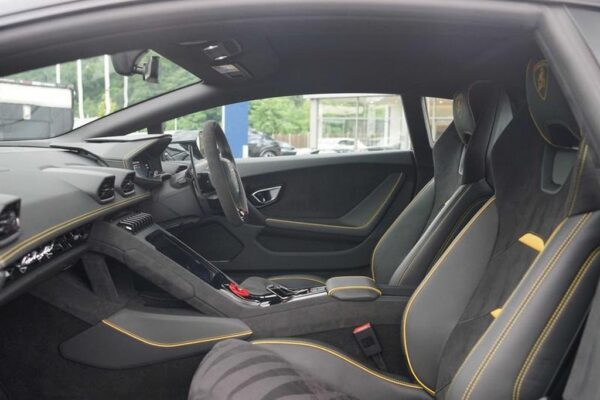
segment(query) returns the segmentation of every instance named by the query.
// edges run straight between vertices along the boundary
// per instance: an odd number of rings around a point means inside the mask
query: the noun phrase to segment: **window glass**
[[[426,97],[425,102],[428,118],[431,138],[431,142],[434,143],[453,121],[453,101],[450,99],[440,98]]]
[[[76,60],[6,76],[0,79],[0,140],[16,140],[41,139],[55,137],[102,117],[132,105],[199,81],[198,77],[165,58],[160,57],[159,79],[158,83],[151,83],[143,79],[141,75],[126,77],[116,74],[109,56],[105,55],[81,60]],[[151,51],[146,54],[141,62],[148,62],[152,56],[158,55]]]
[[[188,137],[192,140],[197,131],[205,120],[213,119],[221,123],[225,130],[234,154],[239,157],[271,157],[299,155],[328,154],[391,150],[409,150],[411,146],[401,97],[393,95],[365,94],[329,94],[321,95],[291,96],[257,100],[199,112],[168,121],[165,125],[165,132],[173,135],[174,139]],[[229,106],[234,108],[228,112]]]

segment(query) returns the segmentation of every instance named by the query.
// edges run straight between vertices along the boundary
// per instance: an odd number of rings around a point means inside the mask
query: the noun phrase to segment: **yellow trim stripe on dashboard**
[[[251,330],[247,330],[234,333],[202,338],[193,339],[185,341],[168,343],[160,342],[144,338],[124,328],[123,328],[108,320],[102,320],[102,323],[115,330],[131,338],[150,346],[165,348],[170,348],[194,345],[201,344],[235,338],[248,336],[253,333]]]
[[[6,262],[28,248],[40,244],[47,239],[62,230],[74,227],[93,217],[104,214],[128,204],[137,202],[147,198],[151,197],[151,193],[142,193],[98,208],[85,213],[79,216],[53,226],[16,244],[9,248],[4,252],[0,254],[0,263]]]

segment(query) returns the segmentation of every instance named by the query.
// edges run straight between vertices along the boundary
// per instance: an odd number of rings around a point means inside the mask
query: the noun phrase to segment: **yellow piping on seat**
[[[526,360],[521,369],[513,388],[513,400],[520,399],[522,385],[528,373],[540,350],[543,346],[547,338],[552,331],[557,321],[567,306],[574,293],[576,292],[581,282],[588,271],[589,267],[593,264],[600,253],[600,248],[596,248],[587,259],[582,266],[557,307],[533,346]]]
[[[380,373],[369,368],[334,350],[314,343],[295,340],[285,340],[281,339],[277,340],[270,340],[255,340],[250,343],[259,345],[263,344],[268,345],[294,345],[312,348],[323,351],[346,362],[363,371],[377,378],[393,384],[419,390],[423,390],[419,385],[413,384],[395,379]]]
[[[131,338],[150,346],[164,348],[171,348],[194,345],[234,338],[242,337],[251,335],[253,333],[251,330],[247,330],[230,334],[188,340],[179,342],[167,343],[160,342],[144,338],[124,328],[123,328],[108,320],[102,320],[102,323],[119,332]]]
[[[422,385],[425,390],[433,396],[436,392],[419,379],[411,363],[407,342],[407,321],[410,310],[416,298],[431,278],[445,261],[454,248],[461,240],[465,234],[469,231],[471,227],[479,218],[495,201],[496,197],[494,196],[488,200],[472,218],[448,247],[431,269],[411,297],[404,312],[404,315],[402,323],[403,346],[407,364],[412,375],[418,383]]]

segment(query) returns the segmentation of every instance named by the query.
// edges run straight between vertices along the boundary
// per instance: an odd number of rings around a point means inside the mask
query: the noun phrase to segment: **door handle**
[[[275,202],[278,198],[281,192],[282,186],[275,186],[272,187],[261,189],[254,191],[251,195],[257,206],[259,208],[266,206]]]

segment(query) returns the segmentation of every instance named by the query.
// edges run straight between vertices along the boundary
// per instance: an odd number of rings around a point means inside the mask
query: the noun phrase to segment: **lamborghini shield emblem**
[[[548,87],[548,62],[545,60],[543,60],[534,65],[533,70],[533,74],[534,86],[538,95],[542,100],[546,100],[547,93]]]

